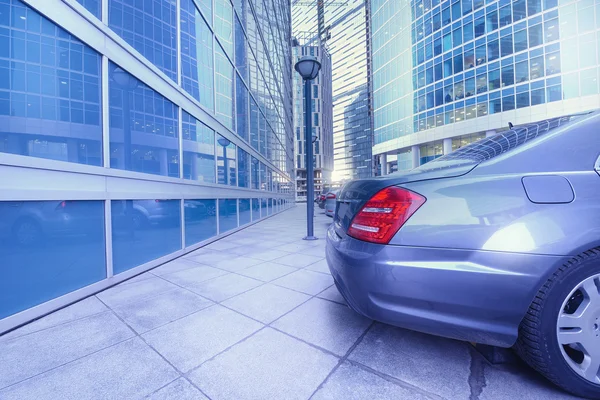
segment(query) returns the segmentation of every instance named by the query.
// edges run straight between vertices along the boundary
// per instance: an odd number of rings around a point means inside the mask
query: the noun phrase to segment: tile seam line
[[[263,326],[261,328],[245,338],[233,344],[224,350],[220,352],[212,357],[202,362],[202,363],[186,372],[186,376],[187,376],[200,368],[205,364],[213,360],[217,357],[226,352],[238,344],[243,342],[249,338],[255,335],[266,328],[270,328],[284,334],[289,337],[300,340],[272,326],[272,324],[292,312],[306,303],[316,297],[316,295],[310,297],[304,301],[280,316],[271,322],[267,324],[265,324],[259,321]],[[319,348],[314,345],[307,343],[312,347],[317,349],[323,352],[323,349]],[[245,317],[250,318],[239,312],[234,310],[231,310]],[[340,357],[328,351],[326,353],[333,355],[337,358]]]

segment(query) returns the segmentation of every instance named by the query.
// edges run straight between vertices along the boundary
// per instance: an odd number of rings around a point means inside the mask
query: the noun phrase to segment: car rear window
[[[493,158],[516,148],[557,128],[564,124],[582,116],[588,115],[591,113],[583,113],[579,114],[571,115],[540,121],[535,123],[517,126],[491,137],[474,142],[451,153],[438,158],[423,165],[417,168],[417,170],[428,171],[451,167],[478,164]]]

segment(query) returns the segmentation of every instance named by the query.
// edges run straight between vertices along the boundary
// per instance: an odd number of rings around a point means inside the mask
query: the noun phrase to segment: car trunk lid
[[[423,168],[419,168],[403,173],[397,173],[381,177],[355,180],[345,184],[338,194],[336,210],[334,217],[334,226],[337,233],[340,237],[345,237],[347,231],[355,215],[360,211],[363,206],[374,194],[387,187],[395,185],[401,185],[413,182],[435,179],[439,179],[456,177],[464,175],[471,171],[478,164],[457,165],[447,164],[434,169]]]

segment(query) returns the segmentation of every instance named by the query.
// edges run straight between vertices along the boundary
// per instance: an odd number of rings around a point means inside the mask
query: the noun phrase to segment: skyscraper
[[[331,72],[331,58],[325,47],[317,41],[308,46],[302,46],[304,37],[313,38],[313,34],[294,37],[292,51],[294,63],[303,56],[308,55],[317,57],[322,65],[318,77],[311,82],[312,108],[311,112],[312,130],[315,140],[313,144],[314,166],[314,194],[322,193],[324,186],[332,183],[333,159],[333,136]],[[296,201],[306,201],[307,191],[306,148],[304,117],[304,107],[305,103],[304,90],[304,82],[299,74],[294,74],[293,82],[294,108],[294,120],[296,164]]]
[[[457,0],[441,2],[437,0],[372,0],[372,52],[373,66],[374,150],[383,174],[396,170],[410,169],[474,141],[508,128],[509,123],[517,125],[569,113],[598,108],[600,104],[598,80],[600,25],[600,15],[590,1],[524,0],[509,1]]]
[[[292,28],[293,34],[300,32],[315,32],[314,41],[320,39],[326,42],[331,56],[332,68],[333,133],[334,165],[333,181],[339,181],[372,176],[372,160],[371,151],[373,143],[370,105],[368,39],[368,11],[365,0],[329,1],[323,2],[304,0],[292,1]]]
[[[293,202],[293,155],[290,6],[286,1],[238,0],[156,0],[152,1],[98,0],[1,0],[0,9],[0,262],[5,273],[0,282],[0,333],[15,326],[147,270],[281,210]]]

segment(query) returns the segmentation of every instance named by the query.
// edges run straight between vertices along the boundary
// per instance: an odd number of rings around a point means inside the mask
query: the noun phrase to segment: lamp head
[[[295,66],[295,70],[301,75],[304,80],[311,80],[316,78],[321,68],[321,64],[316,57],[312,56],[303,56],[296,62]]]
[[[223,147],[226,147],[230,145],[231,143],[231,141],[223,137],[221,137],[217,140],[219,144],[220,145]]]
[[[119,67],[116,67],[112,72],[112,78],[119,88],[127,90],[131,90],[135,89],[138,85],[138,81],[135,77]]]

